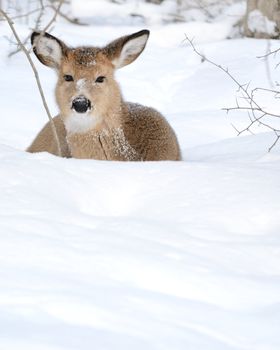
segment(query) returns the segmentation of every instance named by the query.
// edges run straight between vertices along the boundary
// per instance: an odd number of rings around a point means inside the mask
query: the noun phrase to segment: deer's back
[[[138,160],[181,160],[181,154],[177,138],[175,133],[164,117],[159,112],[152,108],[133,103],[126,103],[127,113],[123,127],[124,129],[124,133],[128,142],[135,151],[138,156]]]

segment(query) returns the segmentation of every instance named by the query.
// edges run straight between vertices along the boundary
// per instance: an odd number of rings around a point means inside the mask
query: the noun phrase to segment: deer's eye
[[[64,75],[64,77],[63,77],[65,81],[71,82],[69,81],[74,81],[74,80],[73,76],[69,75]]]
[[[96,78],[95,82],[98,83],[103,83],[105,79],[105,76],[100,76]]]

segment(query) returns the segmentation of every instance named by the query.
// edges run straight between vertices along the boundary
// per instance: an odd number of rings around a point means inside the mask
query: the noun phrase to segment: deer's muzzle
[[[91,110],[91,104],[90,100],[89,100],[84,96],[79,96],[73,100],[72,103],[72,109],[73,109],[78,113],[86,113],[90,108]]]

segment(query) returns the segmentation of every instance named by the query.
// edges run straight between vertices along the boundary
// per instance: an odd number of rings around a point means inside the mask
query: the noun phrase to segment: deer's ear
[[[106,46],[103,50],[105,54],[111,61],[115,68],[120,68],[131,63],[141,54],[145,47],[147,41],[149,37],[149,30],[143,30],[128,36],[122,37],[112,42]]]
[[[55,37],[47,33],[33,32],[31,38],[31,42],[34,52],[37,57],[44,65],[57,69],[59,68],[62,58],[65,54],[67,50],[67,46],[61,41]]]

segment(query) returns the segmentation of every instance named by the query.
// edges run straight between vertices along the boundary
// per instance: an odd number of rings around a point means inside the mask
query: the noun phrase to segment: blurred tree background
[[[39,28],[41,22],[44,22],[44,15],[46,11],[54,11],[62,2],[62,6],[59,10],[58,16],[62,17],[66,20],[76,24],[99,24],[106,23],[106,5],[110,4],[115,6],[113,17],[111,12],[110,21],[114,17],[116,21],[112,24],[123,23],[125,20],[129,24],[140,24],[144,23],[148,25],[156,22],[161,24],[172,23],[182,23],[192,21],[217,21],[222,19],[226,16],[232,19],[232,24],[235,29],[233,36],[241,35],[258,38],[279,38],[280,30],[280,0],[0,0],[0,7],[4,10],[10,12],[14,18],[22,23],[31,25],[35,28]],[[102,7],[104,8],[103,14]]]

